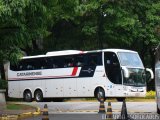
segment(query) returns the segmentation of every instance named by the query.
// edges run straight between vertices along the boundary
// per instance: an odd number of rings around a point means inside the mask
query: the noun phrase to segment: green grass
[[[35,109],[35,107],[28,105],[17,104],[11,103],[7,103],[6,108],[8,110],[26,110]]]
[[[20,110],[21,108],[21,106],[14,104],[7,104],[7,107],[5,107],[9,110]]]
[[[126,101],[129,102],[148,102],[155,101],[155,95],[156,95],[155,91],[149,91],[147,92],[145,97],[134,97],[126,98]],[[97,101],[97,99],[95,98],[84,98],[86,99],[81,99],[81,101]],[[109,98],[105,101],[110,101],[114,102],[118,101],[114,98]]]

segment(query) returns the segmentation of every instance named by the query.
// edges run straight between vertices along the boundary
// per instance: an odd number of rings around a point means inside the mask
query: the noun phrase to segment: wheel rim
[[[41,93],[37,93],[36,96],[36,100],[39,101],[41,100]]]
[[[104,100],[104,96],[102,91],[98,91],[97,96],[98,101]]]
[[[31,99],[31,95],[28,91],[28,94],[27,92],[25,96],[26,100],[30,100]]]
[[[100,90],[98,93],[98,97],[99,99],[103,98],[103,94]]]

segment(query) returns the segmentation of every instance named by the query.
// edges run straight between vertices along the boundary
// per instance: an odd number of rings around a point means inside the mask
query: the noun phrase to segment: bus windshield
[[[118,52],[118,55],[120,59],[120,62],[122,66],[135,67],[141,67],[142,69],[143,65],[142,62],[138,54],[137,53],[127,52]]]
[[[125,85],[134,86],[138,86],[136,87],[141,86],[145,86],[146,84],[145,73],[144,69],[136,68],[128,68],[130,74],[129,78],[125,78],[124,76],[123,84]]]

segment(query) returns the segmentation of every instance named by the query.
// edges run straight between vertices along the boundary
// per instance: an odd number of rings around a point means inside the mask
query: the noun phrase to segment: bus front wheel
[[[98,88],[96,91],[95,96],[99,102],[100,101],[101,101],[102,98],[104,101],[106,100],[105,95],[105,93],[103,89],[102,88]]]
[[[32,100],[32,94],[30,90],[26,90],[24,93],[24,101],[29,102],[33,101]]]
[[[36,90],[34,96],[36,101],[38,102],[42,102],[43,100],[43,94],[41,90],[37,90],[37,92]]]

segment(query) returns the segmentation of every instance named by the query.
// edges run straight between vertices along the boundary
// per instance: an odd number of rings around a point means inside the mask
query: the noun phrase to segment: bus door
[[[122,85],[122,76],[120,64],[118,58],[116,54],[112,52],[105,52],[104,54],[104,58],[105,70],[107,77],[112,84],[106,86],[110,87],[109,88],[108,91],[109,89],[109,93],[112,97],[112,95],[114,96],[115,94],[115,90],[116,92],[116,94],[120,95],[120,93],[123,93],[119,91],[122,90],[123,86]]]

